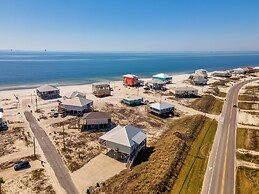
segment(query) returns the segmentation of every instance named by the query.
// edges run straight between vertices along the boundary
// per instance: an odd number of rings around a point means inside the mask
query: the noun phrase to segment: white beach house
[[[198,89],[191,87],[176,87],[178,88],[174,88],[173,87],[172,92],[176,97],[193,97],[198,96]]]
[[[139,151],[143,149],[146,145],[146,132],[142,129],[135,127],[131,125],[128,125],[123,127],[122,126],[118,126],[113,129],[102,136],[100,138],[100,142],[101,146],[103,146],[111,150],[113,150],[116,154],[116,158],[122,158],[127,159],[127,164],[130,168],[132,164]]]
[[[169,115],[174,113],[175,107],[172,105],[164,102],[160,102],[158,103],[153,103],[148,105],[148,112],[152,113],[153,114],[157,115],[161,117],[164,117],[169,116]]]
[[[83,113],[88,112],[93,110],[93,101],[86,98],[84,97],[78,96],[71,99],[66,99],[62,102],[61,102],[59,106],[59,110],[62,112],[66,112],[67,114],[76,115],[83,115]]]
[[[201,75],[205,78],[208,78],[208,74],[207,70],[203,69],[197,69],[199,70],[195,70],[195,74],[200,75]]]
[[[195,74],[191,74],[189,77],[189,81],[190,79],[192,83],[196,85],[207,85],[208,79],[207,80],[206,76],[199,74],[193,73]]]

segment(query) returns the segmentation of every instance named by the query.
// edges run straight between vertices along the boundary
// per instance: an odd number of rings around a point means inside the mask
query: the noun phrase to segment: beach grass
[[[198,194],[200,190],[209,154],[217,126],[217,122],[202,115],[196,115],[192,116],[186,116],[172,121],[170,120],[168,124],[168,130],[155,142],[140,153],[140,157],[137,160],[137,165],[130,170],[125,170],[105,182],[105,186],[101,188],[101,192],[110,193],[168,193],[174,190],[174,186],[179,184],[174,182],[180,179],[184,182],[186,176],[187,177],[185,182],[187,187],[195,190]],[[191,166],[181,167],[188,164],[193,165],[189,174],[187,169]],[[144,157],[146,160],[142,161]]]
[[[224,102],[222,100],[218,99],[215,97],[211,95],[205,95],[198,99],[194,100],[190,106],[192,108],[199,111],[206,113],[219,115],[221,113],[223,106]]]
[[[203,126],[199,134],[193,143],[182,168],[174,185],[171,191],[171,194],[178,194],[180,193],[185,194],[190,193],[197,194],[201,192],[202,184],[208,161],[210,152],[213,142],[217,127],[217,122],[214,120],[207,119]]]
[[[259,192],[259,170],[254,169],[250,169],[246,167],[238,167],[237,173],[236,184],[236,194],[248,194],[246,193],[253,194],[258,194]]]
[[[237,134],[236,143],[237,148],[243,148],[243,149],[259,151],[259,131],[255,129],[238,128],[237,130]]]

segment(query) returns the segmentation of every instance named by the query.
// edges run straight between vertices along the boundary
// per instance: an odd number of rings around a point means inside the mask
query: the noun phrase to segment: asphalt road
[[[38,141],[40,146],[43,151],[48,162],[54,171],[57,178],[61,186],[63,187],[67,194],[78,194],[78,192],[72,180],[70,175],[61,158],[56,149],[43,129],[39,126],[37,121],[30,111],[25,111],[24,114],[27,120],[30,124],[30,127],[35,136]]]
[[[251,79],[234,85],[229,91],[226,98],[222,112],[221,118],[219,120],[218,126],[216,134],[211,151],[209,160],[204,178],[202,189],[202,194],[235,194],[236,163],[236,117],[238,108],[232,106],[237,105],[238,101],[238,94],[240,89],[245,85],[251,82],[259,80],[259,78]]]

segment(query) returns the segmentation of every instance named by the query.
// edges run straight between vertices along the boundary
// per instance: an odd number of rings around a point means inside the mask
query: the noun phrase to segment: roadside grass
[[[259,99],[259,97],[255,95],[246,95],[242,94],[244,95],[239,95],[238,98],[238,100],[243,101],[258,101]]]
[[[246,167],[238,167],[237,173],[236,186],[236,194],[258,194],[259,192],[259,170],[251,169],[250,169]]]
[[[238,102],[238,106],[240,109],[249,110],[259,110],[259,103],[249,102]]]
[[[225,92],[221,92],[219,88],[217,86],[211,87],[210,90],[211,91],[205,92],[209,94],[210,93],[216,96],[224,98],[226,97],[226,93]]]
[[[228,79],[224,79],[226,80],[219,80],[215,82],[214,81],[211,85],[215,87],[221,86],[226,87],[227,86],[227,82],[228,83],[232,80]]]
[[[150,144],[147,148],[140,152],[134,167],[130,170],[125,170],[106,181],[104,185],[100,188],[100,192],[108,193],[130,193],[147,193],[151,194],[164,193],[170,193],[175,182],[183,165],[187,156],[187,155],[192,147],[199,148],[198,143],[195,147],[193,143],[197,137],[202,138],[204,131],[209,131],[207,134],[212,131],[210,123],[214,125],[214,121],[201,115],[194,115],[192,116],[186,116],[173,120],[168,120],[167,126],[168,128],[160,137],[157,141]],[[202,164],[194,165],[194,171],[199,170],[198,174],[206,166]],[[200,157],[206,157],[207,151],[206,145],[199,154]],[[203,149],[206,156],[200,155],[203,153]],[[191,154],[195,154],[195,150]],[[202,169],[198,166],[202,166]]]
[[[194,100],[190,106],[192,108],[202,112],[207,113],[219,115],[221,113],[224,102],[222,100],[218,99],[215,97],[211,95],[205,95],[198,99]]]
[[[249,150],[259,151],[259,132],[258,130],[242,128],[238,128],[237,131],[237,135],[236,144],[237,148],[241,148]]]
[[[195,193],[199,194],[201,191],[204,175],[205,173],[210,152],[213,142],[217,127],[217,122],[214,120],[206,119],[206,120],[199,134],[193,143],[182,168],[178,177],[171,190],[171,194],[186,194],[190,193],[195,194]]]

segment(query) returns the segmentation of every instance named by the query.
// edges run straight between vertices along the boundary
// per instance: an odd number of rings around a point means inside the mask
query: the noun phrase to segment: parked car
[[[21,162],[20,162],[14,165],[14,169],[15,171],[20,170],[25,168],[29,168],[30,166],[30,165],[29,161],[23,161]]]
[[[150,88],[148,87],[144,87],[144,90],[150,90]]]
[[[63,118],[67,116],[67,114],[68,113],[64,112],[61,114],[61,118]]]
[[[54,112],[53,115],[54,118],[57,118],[58,116],[58,112]]]

